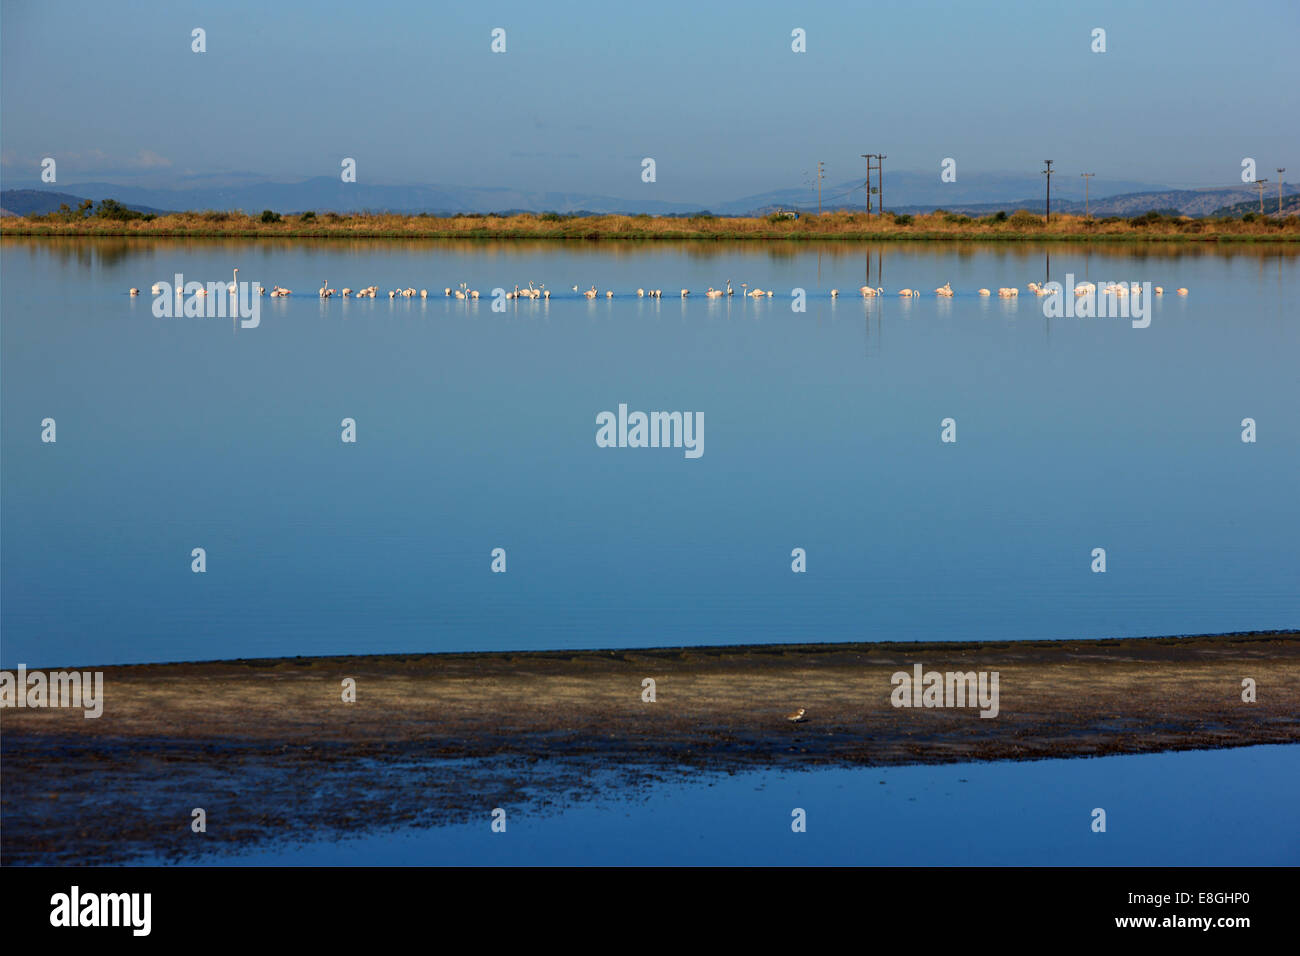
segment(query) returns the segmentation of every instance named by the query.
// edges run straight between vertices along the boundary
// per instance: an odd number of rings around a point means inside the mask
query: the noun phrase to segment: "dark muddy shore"
[[[4,863],[109,862],[147,854],[186,858],[200,845],[188,826],[192,807],[204,806],[210,822],[201,846],[226,848],[373,828],[458,822],[500,804],[542,813],[557,802],[682,774],[828,765],[886,765],[1081,756],[1300,742],[1300,634],[1292,631],[1193,637],[1043,642],[745,646],[635,650],[304,658],[91,668],[104,671],[104,715],[90,721],[72,709],[6,709],[0,713]],[[981,719],[978,708],[895,708],[891,675],[920,663],[926,671],[998,671],[998,715]],[[1242,679],[1256,681],[1258,701],[1242,702]],[[356,681],[356,703],[342,702],[343,678]],[[655,680],[656,701],[642,701],[645,678]],[[808,712],[800,724],[784,718],[799,706]]]

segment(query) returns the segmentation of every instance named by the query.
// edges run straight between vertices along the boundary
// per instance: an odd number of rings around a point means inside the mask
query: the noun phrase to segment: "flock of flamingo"
[[[378,285],[354,289],[345,286],[341,291],[330,287],[326,279],[318,292],[320,299],[335,297],[376,298]],[[513,291],[505,291],[505,299],[551,299],[551,293],[544,284],[539,286],[530,281],[526,288],[516,285]],[[1101,290],[1103,294],[1121,297],[1140,293],[1140,283],[1110,283]],[[478,300],[481,294],[462,282],[457,288],[445,287],[444,296],[464,300]],[[388,290],[388,298],[428,298],[428,289],[407,288]],[[749,289],[747,283],[742,283],[742,298],[772,298],[775,290]],[[711,299],[734,296],[732,282],[727,279],[725,289],[708,288],[704,296]],[[864,285],[857,290],[863,298],[884,296],[884,288]],[[1074,295],[1081,296],[1096,292],[1096,284],[1086,281],[1074,287]],[[1029,282],[1026,288],[1040,297],[1053,293],[1047,285]],[[662,298],[662,290],[637,288],[636,297]],[[1003,298],[1015,298],[1019,295],[1017,287],[1000,287],[995,294]],[[933,291],[939,297],[952,297],[956,294],[948,282]],[[269,293],[271,297],[286,297],[293,294],[291,289],[275,285]],[[581,294],[591,301],[602,295],[594,284]],[[898,290],[897,295],[905,297],[917,297],[922,294],[919,289],[906,288]],[[234,280],[229,289],[231,295],[237,295],[237,267],[234,271]],[[156,295],[164,290],[164,283],[155,283],[150,290]],[[977,295],[984,297],[994,295],[989,288],[980,288]],[[680,289],[680,296],[684,300],[693,293],[688,289]],[[1155,295],[1163,295],[1165,289],[1157,284],[1153,290]],[[605,290],[603,297],[610,299],[615,297],[614,290]],[[1181,287],[1176,290],[1177,295],[1188,295],[1188,288]],[[839,298],[839,289],[830,289],[830,298]],[[128,292],[132,296],[140,295],[140,290],[134,287]],[[195,294],[203,297],[208,293],[201,287]],[[572,291],[577,293],[580,287],[574,284]],[[260,287],[260,293],[266,296],[267,290]]]
[[[1102,293],[1121,297],[1140,293],[1141,287],[1139,283],[1134,282],[1128,285],[1121,283],[1111,283],[1102,288]],[[1026,288],[1040,297],[1053,294],[1054,290],[1043,284],[1029,282]],[[1075,286],[1074,293],[1077,298],[1096,291],[1095,283],[1085,282]],[[864,297],[872,297],[885,294],[883,288],[864,286],[857,291]],[[1019,293],[1017,287],[1000,287],[996,294],[1003,298],[1016,298]],[[955,294],[949,282],[934,290],[935,294],[941,297],[953,297]],[[904,288],[898,291],[898,296],[915,297],[922,295],[919,289]],[[993,295],[989,288],[979,288],[978,296],[985,297]],[[1163,295],[1164,291],[1163,286],[1155,286],[1152,291],[1157,295]],[[1176,290],[1178,295],[1187,295],[1189,290],[1183,286]],[[833,298],[839,297],[839,289],[832,289],[829,294]]]

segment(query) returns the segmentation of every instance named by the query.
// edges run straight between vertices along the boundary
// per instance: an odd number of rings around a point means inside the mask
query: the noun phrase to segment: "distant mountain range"
[[[15,183],[0,192],[0,212],[9,215],[45,214],[65,203],[74,209],[84,199],[100,200],[112,198],[138,211],[160,213],[171,210],[241,210],[255,214],[266,208],[288,214],[306,211],[421,213],[437,214],[534,212],[687,215],[704,210],[723,216],[763,214],[778,209],[817,210],[816,192],[805,187],[779,190],[706,204],[604,196],[596,194],[432,185],[393,186],[343,182],[330,176],[289,183],[278,183],[244,177],[208,178],[166,188],[93,181],[66,186],[56,193],[37,183]],[[974,216],[1017,209],[1044,210],[1042,174],[983,173],[962,175],[953,183],[941,183],[938,174],[884,171],[885,208],[898,212],[923,212],[938,208]],[[1133,181],[1092,179],[1089,190],[1089,206],[1093,216],[1130,216],[1153,210],[1175,210],[1184,215],[1201,216],[1254,199],[1257,191],[1247,184],[1205,189],[1180,189]],[[867,208],[862,179],[833,184],[823,183],[822,202],[826,210]],[[1078,214],[1084,211],[1083,181],[1061,174],[1053,178],[1052,210]],[[1283,195],[1294,196],[1300,189],[1287,184]],[[1271,192],[1276,210],[1276,187]]]
[[[1194,217],[1213,215],[1236,215],[1258,209],[1258,196],[1255,188],[1244,186],[1214,189],[1148,191],[1091,199],[1086,208],[1093,217],[1130,217],[1151,211],[1171,212]],[[984,216],[1002,209],[1022,209],[1043,214],[1046,200],[1040,197],[1012,203],[972,204],[955,204],[943,206],[947,211],[973,216]],[[1085,213],[1085,203],[1080,200],[1059,200],[1054,193],[1051,206],[1054,212],[1081,215]],[[1295,211],[1296,202],[1300,200],[1300,188],[1283,185],[1284,211]],[[1274,188],[1271,204],[1267,193],[1264,198],[1265,212],[1277,212],[1277,192]],[[927,212],[935,209],[932,205],[896,209],[900,212]]]
[[[26,216],[31,215],[42,215],[56,211],[63,205],[67,205],[70,209],[76,210],[88,196],[49,191],[38,189],[8,189],[0,191],[0,215]],[[141,212],[161,215],[166,214],[165,210],[129,203],[129,207]],[[114,196],[102,198],[118,198]]]
[[[1252,212],[1259,213],[1260,205],[1258,195],[1253,195],[1249,200],[1216,209],[1213,214],[1233,217]],[[1284,188],[1281,207],[1282,215],[1291,215],[1300,214],[1300,190],[1288,190]],[[1275,187],[1271,195],[1266,190],[1263,200],[1263,209],[1265,214],[1276,214],[1278,210],[1278,195]]]
[[[1027,202],[1043,203],[1044,178],[1041,174],[999,173],[959,174],[955,182],[941,183],[938,173],[892,172],[886,168],[883,179],[885,208],[901,212],[989,205],[1011,211]],[[778,208],[816,211],[818,204],[817,191],[804,187],[797,189],[784,189],[740,198],[711,209],[715,212],[733,214],[768,211]],[[824,209],[866,209],[866,196],[862,178],[837,184],[823,183],[822,204]],[[1137,181],[1092,179],[1088,194],[1094,198],[1169,189],[1162,185]],[[1076,198],[1082,203],[1085,195],[1082,180],[1075,176],[1072,181],[1062,174],[1054,176],[1052,187],[1054,207],[1059,196],[1062,200]],[[872,208],[878,208],[879,195],[872,198]],[[1039,197],[1027,201],[1024,197]]]

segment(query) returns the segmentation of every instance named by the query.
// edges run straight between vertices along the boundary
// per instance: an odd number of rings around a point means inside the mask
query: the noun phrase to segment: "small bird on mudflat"
[[[792,713],[786,714],[786,719],[791,722],[803,722],[805,719],[806,709],[801,707]]]

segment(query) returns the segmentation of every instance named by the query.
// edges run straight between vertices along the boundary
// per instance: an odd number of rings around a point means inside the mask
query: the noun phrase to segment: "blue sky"
[[[0,15],[0,154],[6,181],[35,179],[43,155],[59,160],[59,182],[110,180],[165,185],[189,175],[248,173],[281,181],[336,174],[343,156],[357,159],[359,180],[563,190],[686,201],[802,185],[822,159],[830,184],[862,177],[861,152],[886,152],[888,170],[936,170],[944,157],[955,157],[960,171],[1037,169],[1045,157],[1110,178],[1189,186],[1238,183],[1242,156],[1256,157],[1263,177],[1288,164],[1300,180],[1298,107],[1300,3],[1284,0],[1234,8],[1217,2],[973,3],[929,2],[561,3],[301,2],[135,3],[3,0]],[[657,160],[657,183],[641,183],[641,158]],[[207,30],[207,53],[190,52],[190,30]],[[493,27],[506,29],[506,54],[489,51]],[[1107,53],[1089,50],[1094,27],[1106,29]],[[791,30],[807,32],[807,53],[791,52]]]

